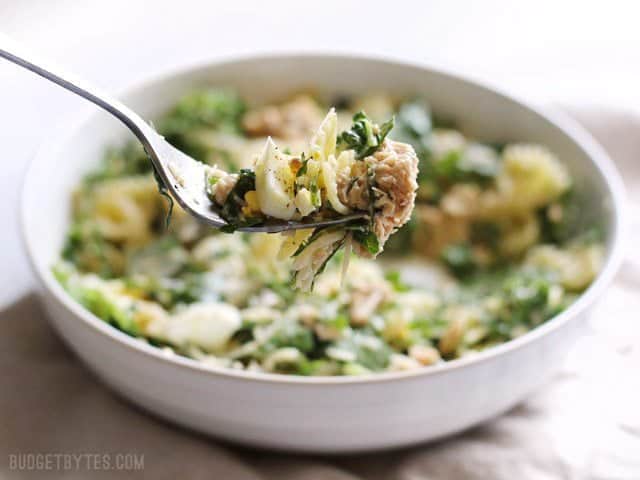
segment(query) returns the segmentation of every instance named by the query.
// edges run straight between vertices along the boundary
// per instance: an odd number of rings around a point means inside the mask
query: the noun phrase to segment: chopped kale
[[[293,347],[304,353],[311,352],[315,347],[315,342],[313,333],[308,329],[301,325],[295,322],[286,322],[270,340],[266,350],[273,350],[285,347]]]
[[[98,317],[106,321],[117,328],[131,335],[136,336],[139,332],[133,318],[133,311],[121,308],[111,299],[106,296],[101,290],[94,288],[90,288],[79,285],[67,285],[67,290],[73,298]]]
[[[541,236],[545,242],[556,243],[560,244],[565,242],[576,235],[580,221],[580,206],[581,202],[576,198],[576,194],[574,190],[568,190],[562,197],[552,204],[544,206],[538,210],[538,217],[541,228]]]
[[[241,133],[241,120],[246,108],[244,101],[236,94],[226,90],[218,89],[209,89],[195,92],[184,96],[179,102],[158,125],[159,132],[165,136],[167,140],[177,148],[198,160],[205,161],[212,149],[193,134],[199,130],[210,129],[235,133]]]
[[[428,106],[424,100],[418,98],[404,103],[399,108],[396,118],[396,124],[393,133],[394,138],[409,143],[417,143],[423,149],[429,149],[428,139],[431,134],[432,128],[432,122],[430,110]]]
[[[310,376],[325,376],[336,375],[339,373],[340,369],[339,365],[334,361],[323,359],[316,359],[308,360],[309,359],[303,361],[299,364],[297,373],[301,375]]]
[[[377,237],[373,231],[354,230],[353,235],[353,239],[357,242],[364,246],[364,247],[370,254],[375,255],[379,252],[380,248],[379,242]]]
[[[503,303],[503,307],[493,317],[489,317],[488,324],[490,330],[489,335],[494,339],[504,341],[513,337],[514,328],[524,326],[531,328],[563,310],[567,306],[564,302],[554,306],[549,306],[548,298],[551,285],[550,279],[540,273],[532,273],[518,272],[506,277],[503,281],[499,291],[499,297]]]
[[[242,213],[242,209],[245,204],[244,198],[246,193],[255,189],[255,171],[248,169],[241,169],[238,174],[238,178],[234,186],[228,195],[220,210],[220,214],[223,219],[228,222],[230,228],[236,229],[243,226],[259,223],[257,219],[248,218]]]
[[[334,348],[353,355],[356,363],[372,371],[379,371],[384,369],[388,365],[390,357],[393,352],[392,348],[388,344],[378,337],[366,331],[354,331],[351,335],[336,342]]]
[[[459,166],[461,158],[461,151],[453,150],[448,152],[440,159],[434,162],[433,166],[434,172],[439,178],[452,183],[461,180],[462,174],[461,170]]]
[[[122,264],[113,260],[118,256],[119,252],[115,246],[110,243],[103,237],[95,223],[87,220],[76,220],[72,224],[67,235],[63,248],[62,254],[62,258],[74,264],[83,270],[95,273],[104,278],[112,278],[122,274]]]
[[[477,267],[470,244],[465,243],[448,245],[443,251],[441,255],[442,260],[445,264],[455,275],[460,276],[468,274],[474,271]]]
[[[202,279],[202,275],[197,273],[183,273],[177,278],[169,278],[155,277],[147,275],[138,275],[126,278],[125,281],[128,289],[135,292],[143,298],[157,302],[165,308],[169,310],[179,304],[189,304],[199,301],[203,296],[205,287]]]
[[[345,131],[338,135],[338,148],[345,150],[352,149],[356,152],[356,158],[362,159],[376,152],[382,144],[394,125],[394,118],[393,118],[381,125],[379,127],[370,120],[365,113],[361,111],[355,114],[353,118],[353,123],[350,129]]]
[[[343,313],[339,313],[333,318],[327,321],[324,321],[323,323],[338,330],[343,330],[349,326],[349,320],[347,315]]]
[[[494,151],[488,148],[477,145],[473,145],[463,150],[453,150],[449,152],[442,158],[434,162],[433,167],[434,172],[440,183],[447,184],[459,182],[470,182],[474,183],[485,184],[493,180],[499,171],[499,161],[497,156]]]
[[[132,141],[119,148],[108,148],[98,169],[85,176],[84,181],[88,186],[101,181],[118,178],[125,176],[146,174],[152,170],[152,165],[147,156],[141,144],[137,141]]]
[[[396,270],[390,270],[385,273],[385,278],[393,287],[395,291],[400,292],[405,292],[410,290],[410,287],[402,281],[400,272]]]
[[[246,110],[246,106],[243,100],[236,94],[226,90],[216,89],[208,89],[194,92],[184,96],[158,125],[159,131],[168,137],[184,134],[195,129],[206,127],[233,132],[241,132],[240,123],[242,116]]]
[[[308,161],[303,151],[301,155],[300,162],[301,162],[301,166],[296,173],[296,178],[301,177],[307,173]]]
[[[419,97],[401,104],[395,119],[395,126],[390,135],[396,140],[407,143],[412,145],[419,159],[418,172],[419,196],[426,200],[432,200],[438,197],[440,193],[436,180],[432,159],[431,142],[431,135],[433,126],[430,109],[425,101]]]
[[[283,301],[285,305],[290,305],[295,300],[296,296],[296,291],[292,289],[290,283],[287,281],[271,281],[264,286],[271,290]]]

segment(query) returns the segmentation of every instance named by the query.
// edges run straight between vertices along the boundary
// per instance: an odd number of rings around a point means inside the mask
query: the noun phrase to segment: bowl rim
[[[361,60],[390,64],[403,68],[417,69],[448,77],[512,101],[531,111],[559,129],[583,150],[603,177],[612,199],[612,215],[610,249],[603,267],[591,285],[565,310],[520,337],[471,355],[426,368],[399,372],[382,372],[359,376],[304,376],[237,370],[226,367],[205,365],[193,359],[177,354],[168,355],[160,349],[127,334],[106,323],[72,298],[56,280],[50,266],[40,265],[37,261],[28,226],[27,202],[31,191],[30,184],[38,164],[64,146],[76,131],[101,110],[90,107],[77,114],[71,122],[64,122],[43,141],[30,161],[23,178],[20,200],[20,230],[28,259],[38,281],[63,308],[83,321],[86,325],[112,341],[138,354],[213,378],[220,377],[241,381],[305,386],[316,385],[320,386],[359,385],[386,382],[397,382],[409,379],[439,375],[496,359],[535,341],[562,327],[593,304],[610,283],[622,262],[625,221],[625,191],[620,175],[608,154],[577,121],[558,110],[536,106],[483,80],[479,80],[452,70],[421,61],[408,60],[386,55],[339,52],[309,51],[280,51],[268,53],[231,54],[202,59],[160,70],[122,88],[116,93],[116,99],[140,91],[146,86],[155,85],[179,76],[189,76],[206,69],[221,68],[231,64],[269,59],[278,60]]]

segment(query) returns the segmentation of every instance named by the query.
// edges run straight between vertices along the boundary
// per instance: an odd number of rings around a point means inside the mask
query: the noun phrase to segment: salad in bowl
[[[72,297],[104,321],[143,342],[202,363],[240,370],[309,376],[361,375],[428,368],[505,343],[540,325],[568,307],[596,278],[604,259],[602,231],[578,226],[573,179],[562,159],[546,146],[519,138],[506,144],[485,143],[458,130],[455,124],[431,114],[429,104],[420,96],[397,97],[385,92],[328,97],[307,90],[256,106],[231,89],[206,87],[186,94],[157,122],[157,128],[174,145],[207,165],[207,192],[233,228],[271,217],[285,219],[367,212],[366,220],[338,227],[296,230],[283,235],[215,231],[199,224],[158,192],[151,165],[140,145],[132,143],[107,149],[99,166],[85,176],[73,193],[72,220],[60,258],[53,268],[56,278]]]
[[[67,125],[39,150],[27,174],[23,192],[22,223],[26,249],[40,283],[44,307],[58,333],[93,372],[119,394],[162,418],[217,437],[262,447],[320,453],[342,453],[398,447],[441,438],[483,422],[515,406],[556,372],[581,332],[590,309],[612,279],[622,257],[623,187],[614,165],[603,150],[574,121],[556,112],[540,110],[497,90],[434,68],[383,59],[344,55],[282,54],[214,61],[164,73],[122,93],[121,100],[149,120],[179,149],[239,181],[244,168],[256,174],[256,185],[231,198],[228,211],[249,222],[266,207],[257,196],[260,175],[259,160],[269,137],[285,161],[266,162],[290,183],[272,207],[283,207],[303,189],[317,196],[313,214],[339,216],[340,203],[369,222],[333,233],[344,242],[320,269],[314,263],[314,233],[306,237],[218,232],[200,225],[179,208],[160,195],[149,161],[123,126],[99,111]],[[362,179],[358,171],[384,165],[384,143],[410,145],[418,165],[414,175]],[[381,243],[372,220],[382,212],[385,195],[412,214],[394,216],[387,240]],[[327,152],[298,177],[304,160],[314,157],[314,141],[332,107],[336,115]],[[349,191],[363,202],[350,204],[337,178],[358,178]],[[312,274],[308,289],[299,283],[301,267]],[[337,160],[348,149],[349,161]],[[410,173],[412,161],[401,162]]]

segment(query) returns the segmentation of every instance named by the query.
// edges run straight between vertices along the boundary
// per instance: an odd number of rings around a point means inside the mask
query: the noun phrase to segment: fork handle
[[[88,100],[112,114],[124,123],[136,136],[143,144],[147,151],[153,150],[149,138],[157,134],[141,117],[119,101],[93,85],[70,74],[57,67],[39,59],[25,48],[5,35],[0,35],[0,56],[26,69],[31,71]]]

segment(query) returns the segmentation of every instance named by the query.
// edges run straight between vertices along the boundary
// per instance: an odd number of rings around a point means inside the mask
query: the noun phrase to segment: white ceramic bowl
[[[310,86],[326,92],[347,94],[379,90],[399,95],[423,94],[436,112],[455,120],[463,132],[483,140],[519,140],[543,143],[568,164],[579,190],[585,192],[584,222],[603,219],[607,234],[607,259],[603,271],[583,296],[563,313],[520,338],[474,356],[452,361],[437,367],[405,373],[387,373],[364,378],[337,377],[313,378],[252,373],[202,366],[189,359],[166,354],[116,330],[80,306],[59,286],[50,271],[60,252],[69,217],[70,192],[84,174],[100,160],[104,146],[122,140],[129,134],[112,117],[96,109],[76,125],[66,125],[38,152],[27,175],[23,193],[22,216],[24,240],[40,284],[46,310],[58,332],[83,361],[108,385],[125,397],[161,417],[202,432],[238,442],[271,448],[318,452],[346,452],[396,447],[439,438],[483,422],[509,409],[535,389],[557,369],[582,328],[590,307],[610,281],[620,259],[622,190],[619,178],[605,152],[571,120],[544,113],[493,89],[436,70],[379,59],[343,56],[296,55],[248,58],[205,64],[160,76],[127,91],[120,98],[147,118],[156,118],[188,90],[204,85],[231,86],[253,101],[281,97],[288,92]]]

